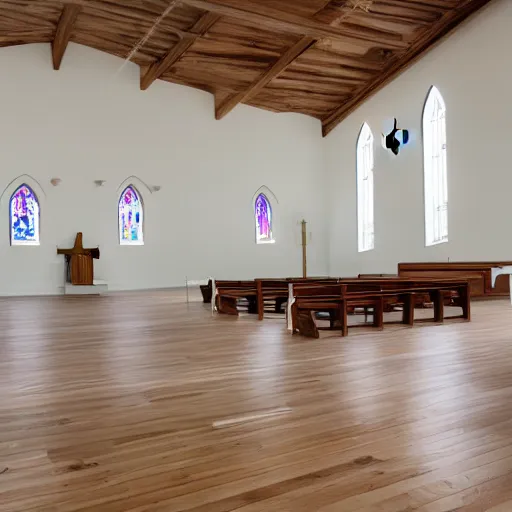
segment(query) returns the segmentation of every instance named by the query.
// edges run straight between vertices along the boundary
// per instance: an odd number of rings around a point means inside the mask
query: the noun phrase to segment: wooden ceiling
[[[215,95],[215,115],[220,120],[240,103],[278,112],[297,112],[316,117],[322,121],[324,136],[328,133],[363,101],[400,73],[442,37],[492,0],[61,0],[0,0],[0,46],[47,42],[52,46],[54,68],[59,70],[69,40],[133,61],[141,67],[141,89],[146,90],[158,79],[202,89]]]

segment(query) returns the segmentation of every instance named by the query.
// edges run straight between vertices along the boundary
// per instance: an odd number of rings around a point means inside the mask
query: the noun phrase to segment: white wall
[[[101,260],[95,263],[97,276],[108,280],[111,290],[182,286],[185,275],[195,278],[211,275],[225,278],[300,275],[301,261],[299,219],[306,218],[312,237],[308,258],[310,274],[352,275],[361,272],[394,272],[398,261],[441,260],[512,259],[512,228],[507,207],[512,187],[510,156],[512,68],[509,51],[512,46],[512,1],[497,0],[349,117],[323,141],[317,120],[294,114],[276,114],[241,105],[221,122],[214,121],[213,96],[190,88],[157,81],[146,93],[139,90],[139,67],[129,64],[121,70],[121,59],[71,43],[59,73],[52,70],[49,44],[1,48],[0,115],[0,260],[0,295],[60,293],[63,283],[63,258],[56,255],[56,247],[70,247],[77,231],[83,231],[86,246],[101,246]],[[423,170],[421,138],[421,116],[426,94],[433,83],[439,88],[447,105],[449,196],[449,243],[431,247],[424,245]],[[375,134],[375,251],[357,253],[355,145],[362,122],[367,121]],[[13,247],[9,246],[8,200],[13,190],[25,180],[41,198],[41,247]],[[117,202],[122,185],[132,175],[145,203],[145,246],[123,247],[118,245]],[[280,202],[274,205],[276,245],[255,245],[251,200],[261,186],[269,187]],[[417,138],[396,158],[379,146],[383,122],[394,117]],[[151,193],[145,184],[162,186],[161,192]],[[54,176],[63,180],[57,188],[49,183]],[[98,179],[107,180],[102,188],[93,183]]]
[[[296,223],[305,216],[313,235],[308,258],[310,274],[327,273],[327,245],[325,233],[326,201],[324,154],[319,122],[306,116],[275,114],[241,105],[221,122],[215,121],[212,95],[188,88],[157,81],[146,93],[139,90],[139,68],[131,63],[118,73],[122,60],[82,46],[70,44],[59,73],[52,70],[49,45],[31,45],[0,49],[0,67],[4,70],[0,84],[0,194],[0,289],[0,294],[58,294],[63,284],[63,257],[55,255],[57,246],[70,247],[77,231],[83,231],[85,246],[100,246],[101,258],[96,264],[96,275],[107,280],[111,290],[182,286],[186,275],[195,278],[211,275],[223,278],[299,275],[301,271],[300,228]],[[9,243],[8,202],[11,193],[24,179],[8,183],[26,173],[37,182],[30,181],[41,200],[41,245],[37,247],[11,247]],[[141,247],[118,246],[117,205],[121,184],[133,174],[149,185],[161,185],[161,191],[153,194],[137,181],[145,206],[145,245]],[[274,206],[276,245],[256,245],[251,204],[254,193],[263,185],[270,188],[280,202]],[[63,180],[58,187],[49,184],[54,176]],[[104,187],[95,187],[94,180],[106,180]]]
[[[512,61],[509,54],[512,44],[512,1],[496,0],[415,65],[363,105],[326,138],[326,156],[330,187],[330,207],[328,227],[330,274],[335,275],[349,275],[361,272],[395,272],[398,261],[436,261],[512,259],[512,223],[509,207],[512,190],[512,99]],[[425,248],[423,190],[423,163],[421,137],[421,114],[430,85],[438,86],[447,106],[448,190],[449,198],[449,243]],[[375,251],[357,253],[356,178],[355,165],[357,136],[364,121],[369,123],[375,137]],[[380,138],[384,119],[398,118],[400,127],[410,129],[417,138],[397,158],[382,148]]]

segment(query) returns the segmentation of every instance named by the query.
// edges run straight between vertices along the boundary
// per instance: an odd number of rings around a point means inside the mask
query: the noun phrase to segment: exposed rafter
[[[52,49],[53,65],[55,70],[59,70],[64,55],[67,48],[76,19],[81,9],[80,5],[72,4],[66,4],[63,8],[62,12],[52,44]]]
[[[216,119],[220,120],[239,104],[249,99],[255,95],[283,71],[289,65],[315,43],[315,39],[305,36],[283,54],[275,64],[270,68],[246,90],[229,98],[216,109]]]
[[[219,14],[208,12],[201,17],[195,24],[188,33],[181,34],[181,40],[174,46],[170,50],[163,58],[151,65],[145,73],[141,75],[141,89],[145,90],[157,79],[167,72],[172,65],[187,51],[197,38],[205,34],[220,18]]]
[[[354,95],[346,102],[324,119],[322,129],[324,137],[330,133],[336,126],[365,101],[398,76],[438,43],[464,21],[492,0],[468,0],[458,9],[449,11],[443,15],[440,21],[433,26],[411,45],[407,52],[392,59],[385,70],[374,80],[370,84],[366,84],[362,87],[360,92]]]
[[[245,2],[242,6],[238,0],[192,0],[182,0],[182,3],[194,7],[243,21],[271,30],[309,36],[315,39],[326,38],[347,43],[347,37],[356,40],[374,43],[389,49],[405,49],[408,45],[399,34],[372,28],[362,30],[339,27],[332,27],[316,20],[251,2]]]
[[[215,114],[220,120],[241,102],[275,112],[294,112],[306,114],[322,120],[325,135],[363,102],[418,59],[442,37],[450,32],[469,15],[493,0],[5,0],[0,0],[0,47],[20,44],[51,43],[54,67],[59,69],[69,41],[109,53],[139,65],[141,69],[141,88],[146,89],[158,78],[171,82],[200,89],[215,95]]]
[[[304,36],[291,47],[260,77],[254,81],[249,88],[229,96],[222,102],[215,101],[215,111],[216,119],[220,120],[232,110],[240,103],[245,102],[257,94],[274,79],[306,51],[316,43],[316,39],[308,36]],[[321,12],[329,6],[333,0],[324,0],[324,5],[318,10],[317,14]],[[346,15],[342,13],[342,18]]]

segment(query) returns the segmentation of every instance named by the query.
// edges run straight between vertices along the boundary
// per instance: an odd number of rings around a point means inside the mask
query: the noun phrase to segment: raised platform
[[[66,283],[64,289],[64,295],[100,295],[104,294],[108,292],[108,285],[106,281],[100,280],[94,280],[92,286],[84,285],[73,285],[70,283]]]

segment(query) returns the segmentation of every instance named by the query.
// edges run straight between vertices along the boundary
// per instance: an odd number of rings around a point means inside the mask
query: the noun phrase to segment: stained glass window
[[[118,208],[120,245],[143,245],[143,207],[139,195],[133,186],[128,186],[121,195]]]
[[[256,233],[256,239],[257,243],[273,243],[274,241],[272,229],[272,211],[270,203],[267,197],[263,194],[259,194],[255,202],[255,211]]]
[[[448,241],[448,198],[447,175],[447,150],[446,127],[446,107],[443,99],[437,87],[432,87],[426,101],[423,116],[424,173],[425,209],[425,225],[426,245],[430,246]]]
[[[10,223],[11,245],[39,245],[39,204],[36,196],[30,187],[23,183],[12,195],[10,201]]]

